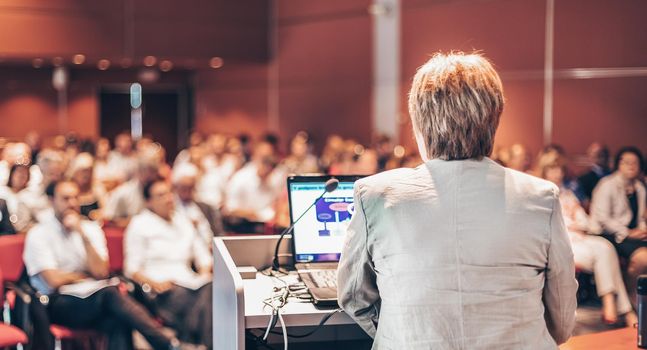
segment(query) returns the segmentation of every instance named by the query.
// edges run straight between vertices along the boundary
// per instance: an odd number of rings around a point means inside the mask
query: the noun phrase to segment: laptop
[[[336,190],[326,194],[311,208],[307,212],[295,226],[292,232],[292,239],[294,263],[300,278],[305,284],[313,298],[313,303],[317,306],[337,306],[337,295],[336,272],[349,222],[354,212],[353,195],[355,181],[362,176],[290,176],[287,181],[288,185],[290,216],[292,222],[302,214],[324,191],[326,181],[334,177],[340,181]]]

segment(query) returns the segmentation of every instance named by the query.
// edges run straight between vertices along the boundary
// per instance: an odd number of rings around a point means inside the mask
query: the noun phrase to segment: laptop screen
[[[295,226],[292,233],[293,238],[294,256],[296,262],[332,262],[339,261],[347,228],[354,212],[353,195],[354,183],[358,176],[337,176],[339,184],[336,190],[330,193],[326,193],[312,208],[308,208],[324,191],[326,182],[331,176],[319,176],[313,177],[301,176],[288,177],[288,183],[291,221],[295,220],[307,210],[307,212]]]

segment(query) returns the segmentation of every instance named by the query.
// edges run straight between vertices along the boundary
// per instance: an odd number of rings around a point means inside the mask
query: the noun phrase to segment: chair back
[[[106,239],[107,246],[109,258],[109,269],[110,273],[115,274],[121,273],[123,270],[123,265],[124,257],[123,250],[124,230],[120,228],[110,227],[104,227],[104,231]]]
[[[4,280],[11,282],[18,282],[24,269],[23,252],[25,240],[25,235],[20,235],[10,235],[0,236],[0,270],[3,270]]]
[[[3,273],[1,269],[0,270],[0,310],[3,310],[4,306],[4,300],[5,296],[4,287],[4,282]]]

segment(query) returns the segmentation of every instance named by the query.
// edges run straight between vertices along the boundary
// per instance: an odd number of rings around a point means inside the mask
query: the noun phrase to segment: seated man
[[[45,192],[47,187],[52,183],[59,181],[63,178],[64,168],[64,159],[60,153],[52,149],[46,149],[39,153],[37,163],[39,171],[35,173],[40,176],[32,176],[34,172],[30,170],[30,181],[27,190],[20,196],[22,201],[30,211],[30,215],[39,222],[51,216],[51,207],[49,199]]]
[[[229,217],[245,219],[250,222],[269,222],[275,218],[275,205],[285,187],[286,173],[281,167],[277,167],[276,155],[273,146],[266,142],[260,142],[255,146],[251,161],[232,176],[227,187],[225,198],[225,208]]]
[[[185,215],[193,224],[204,241],[209,248],[214,235],[225,235],[219,210],[213,208],[203,203],[196,201],[195,196],[195,192],[196,184],[199,173],[198,168],[194,165],[190,163],[182,163],[174,168],[171,178],[172,183],[175,194],[175,209],[178,214]]]
[[[133,217],[125,232],[124,251],[125,260],[124,265],[125,274],[141,285],[144,291],[150,291],[159,315],[167,325],[178,331],[178,338],[212,347],[212,294],[211,273],[212,260],[207,247],[193,225],[186,216],[175,213],[174,206],[174,197],[168,184],[159,178],[143,186],[143,195],[146,201],[146,208],[139,214]],[[197,273],[192,270],[192,264],[197,268]]]
[[[144,308],[127,295],[121,294],[114,284],[104,280],[100,281],[108,276],[108,255],[105,237],[100,227],[94,222],[84,220],[80,217],[78,198],[79,190],[77,185],[69,180],[50,184],[46,192],[52,201],[54,215],[33,227],[27,234],[23,256],[32,286],[40,293],[49,297],[47,311],[51,322],[73,328],[95,328],[108,333],[109,349],[125,349],[132,348],[132,329],[139,331],[155,349],[173,349],[179,346],[177,340],[168,337],[161,332],[161,327],[151,317]]]
[[[131,217],[139,213],[144,207],[144,200],[142,196],[142,188],[144,184],[154,179],[158,176],[158,170],[157,163],[149,159],[140,159],[137,165],[137,172],[135,177],[117,187],[110,195],[103,210],[104,220],[111,221],[113,225],[120,227],[126,227]]]

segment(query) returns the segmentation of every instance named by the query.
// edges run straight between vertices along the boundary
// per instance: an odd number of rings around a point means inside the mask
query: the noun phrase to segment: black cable
[[[302,334],[299,335],[287,334],[288,337],[293,338],[305,338],[310,336],[316,332],[335,314],[342,311],[342,309],[337,309],[332,312],[324,316],[318,325],[314,329],[309,332]],[[277,335],[282,335],[282,332],[270,331],[269,333]]]
[[[262,336],[257,336],[250,331],[252,330],[248,330],[245,332],[246,338],[247,338],[254,341],[254,342],[257,346],[261,346],[267,349],[272,350],[277,350],[266,343],[268,342],[262,340]]]

